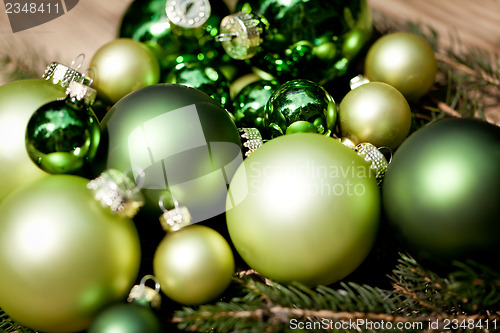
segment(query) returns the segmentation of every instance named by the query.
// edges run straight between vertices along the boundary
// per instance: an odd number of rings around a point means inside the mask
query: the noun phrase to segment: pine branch
[[[11,319],[5,312],[0,309],[0,333],[34,333],[36,332],[28,328],[24,327]]]

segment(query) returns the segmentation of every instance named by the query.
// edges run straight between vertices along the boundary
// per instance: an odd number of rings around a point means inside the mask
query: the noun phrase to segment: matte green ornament
[[[234,271],[234,260],[231,248],[225,239],[216,231],[208,227],[200,225],[191,225],[168,233],[159,245],[155,253],[153,262],[155,275],[159,280],[162,292],[176,302],[189,305],[202,304],[213,300],[225,290],[231,282]]]
[[[111,306],[103,310],[95,319],[87,332],[90,333],[106,333],[110,332],[117,333],[162,333],[162,326],[159,319],[149,307],[140,305],[136,303],[127,304],[125,303],[119,303]]]
[[[77,332],[87,329],[99,311],[104,307],[120,300],[126,296],[137,276],[140,263],[140,244],[137,231],[132,220],[112,213],[101,206],[87,187],[88,180],[74,175],[50,175],[22,187],[7,197],[0,206],[0,265],[2,269],[0,276],[0,307],[12,318],[23,325],[44,332]]]
[[[64,89],[51,83],[51,82],[39,79],[29,79],[10,82],[0,87],[0,136],[1,140],[0,151],[0,202],[9,194],[14,190],[22,185],[38,179],[46,175],[46,173],[36,166],[30,158],[26,150],[25,141],[25,137],[26,127],[30,118],[37,109],[48,102],[65,97]]]
[[[266,104],[273,93],[279,86],[276,81],[263,80],[259,80],[246,85],[235,97],[233,103],[233,112],[237,127],[253,127],[258,129],[262,132],[265,128],[264,123],[265,112],[264,112]]]
[[[26,131],[26,148],[29,156],[35,164],[48,173],[59,174],[79,173],[94,160],[100,140],[100,130],[98,121],[89,105],[91,102],[83,100],[83,97],[73,95],[77,89],[83,89],[88,94],[93,94],[91,98],[95,98],[95,90],[73,81],[68,89],[68,96],[63,100],[58,100],[47,103],[34,112],[27,124]]]
[[[498,169],[500,162],[500,127],[483,121],[470,119],[446,119],[432,123],[418,130],[405,140],[394,155],[383,182],[383,199],[384,209],[390,223],[400,236],[403,244],[422,257],[447,263],[454,259],[461,260],[468,258],[488,262],[488,258],[492,258],[491,262],[496,262],[500,251],[498,236],[500,232],[500,207],[497,202],[500,197],[500,176]]]
[[[318,1],[296,0],[291,1],[275,0],[242,0],[237,3],[236,12],[224,18],[221,23],[220,34],[217,38],[230,56],[236,59],[248,59],[251,64],[283,80],[302,78],[311,80],[323,84],[334,78],[345,74],[351,62],[371,37],[372,31],[371,14],[366,0],[334,1]]]
[[[175,66],[165,78],[162,82],[188,86],[199,90],[205,93],[211,97],[225,108],[230,109],[232,105],[230,97],[229,82],[221,71],[214,67],[206,65],[192,56],[184,55],[177,58]]]
[[[225,208],[225,199],[227,192],[227,184],[242,160],[241,141],[237,128],[226,110],[210,96],[196,89],[176,84],[159,84],[140,89],[126,96],[112,107],[101,122],[102,138],[99,148],[100,153],[94,164],[98,172],[111,168],[123,171],[133,170],[133,178],[137,181],[144,171],[142,190],[146,198],[145,210],[156,216],[162,214],[158,204],[161,197],[172,195],[189,208],[195,223],[223,213]]]
[[[322,86],[311,81],[299,79],[289,81],[279,87],[271,96],[266,104],[264,121],[265,129],[272,138],[288,133],[297,132],[312,132],[315,128],[315,132],[324,135],[329,136],[334,128],[337,120],[337,106],[331,96]],[[300,121],[305,121],[312,125],[303,126],[295,123]],[[288,128],[292,125],[292,129]]]
[[[311,133],[298,133],[283,136],[270,140],[246,158],[233,177],[228,193],[226,218],[229,234],[236,249],[247,264],[261,274],[275,281],[282,282],[296,281],[312,286],[321,284],[326,285],[342,279],[356,269],[368,254],[375,240],[379,223],[380,195],[370,163],[335,139]]]

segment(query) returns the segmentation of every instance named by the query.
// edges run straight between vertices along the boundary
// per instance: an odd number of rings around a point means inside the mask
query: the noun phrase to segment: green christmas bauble
[[[264,128],[265,107],[272,94],[280,87],[276,81],[264,80],[259,80],[251,83],[242,88],[235,97],[233,103],[233,112],[237,127],[257,128],[262,132]]]
[[[122,303],[118,304],[112,305],[100,312],[87,331],[89,333],[162,333],[162,326],[157,316],[153,313],[151,309],[143,305]]]
[[[326,285],[342,279],[355,270],[366,257],[374,244],[379,223],[380,197],[375,178],[371,173],[369,164],[352,150],[332,138],[310,133],[298,133],[272,139],[250,155],[238,169],[231,182],[228,194],[226,218],[230,237],[237,251],[249,266],[270,279],[280,282],[296,281],[312,286],[321,284]]]
[[[231,103],[229,87],[229,82],[221,71],[214,67],[205,65],[202,62],[191,56],[179,56],[177,59],[178,62],[165,78],[162,82],[188,86],[199,90],[207,94],[219,103],[225,108],[231,108]]]
[[[408,135],[411,127],[411,110],[405,98],[398,90],[387,84],[380,82],[372,82],[360,86],[347,93],[342,100],[339,106],[339,127],[341,136],[349,138],[353,143],[358,144],[364,142],[368,142],[378,147],[387,147],[394,151]]]
[[[26,148],[30,157],[35,164],[45,171],[52,174],[63,173],[78,173],[92,162],[96,154],[100,139],[100,130],[98,121],[92,110],[83,105],[72,102],[68,99],[49,102],[42,106],[31,116],[26,129]]]
[[[159,82],[160,74],[160,69],[158,61],[152,51],[142,43],[128,38],[120,38],[107,43],[99,48],[93,56],[89,66],[94,71],[94,79],[93,86],[98,92],[98,97],[108,103],[113,104],[126,95],[133,91]]]
[[[328,92],[320,85],[311,81],[300,79],[289,81],[279,87],[270,97],[265,107],[264,125],[271,138],[286,134],[289,127],[293,127],[292,132],[300,132],[299,128],[303,128],[305,132],[310,132],[314,130],[317,133],[329,136],[331,134],[337,120],[337,106],[335,102]],[[303,126],[302,122],[307,122],[311,124],[310,126]],[[302,125],[297,125],[296,122],[301,122]]]
[[[138,234],[132,221],[104,210],[87,187],[88,179],[70,175],[52,175],[29,184],[9,195],[0,206],[0,266],[2,270],[0,277],[0,308],[15,320],[28,327],[45,332],[76,332],[87,328],[102,307],[119,300],[126,295],[137,276],[140,260],[140,247]]]
[[[437,70],[437,63],[433,50],[426,40],[421,37],[411,33],[399,32],[385,35],[378,39],[369,49],[365,61],[365,74],[368,79],[372,81],[378,81],[388,83],[397,89],[410,101],[416,101],[430,90],[435,81]]]
[[[151,212],[154,217],[161,215],[162,211],[158,204],[160,198],[173,195],[177,201],[189,208],[195,223],[223,213],[225,209],[225,199],[228,183],[242,159],[240,138],[237,128],[227,112],[219,104],[206,94],[196,89],[176,84],[157,84],[135,91],[122,99],[112,107],[101,122],[102,134],[99,156],[95,165],[100,165],[100,170],[113,168],[123,171],[132,170],[136,179],[144,172],[142,189],[146,199],[146,206],[144,210]]]
[[[482,121],[470,119],[448,119],[435,122],[420,129],[410,136],[396,152],[386,174],[383,186],[383,203],[388,220],[400,235],[404,243],[423,257],[446,260],[455,259],[464,259],[469,257],[484,258],[489,255],[497,258],[500,253],[498,238],[500,227],[498,198],[500,198],[500,176],[498,169],[500,162],[500,127]]]
[[[38,79],[16,81],[0,86],[0,202],[14,190],[23,184],[33,181],[47,175],[33,163],[28,155],[25,146],[25,135],[27,123],[34,112],[41,106],[56,99],[65,97],[64,89],[44,80]]]
[[[227,288],[231,281],[234,271],[234,260],[231,248],[224,238],[213,229],[200,225],[192,225],[173,232],[169,232],[159,245],[154,256],[154,273],[160,283],[162,292],[175,301],[184,304],[192,305],[206,303],[216,298]]]

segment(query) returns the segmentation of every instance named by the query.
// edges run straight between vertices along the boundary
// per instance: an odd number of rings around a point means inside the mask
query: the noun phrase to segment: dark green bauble
[[[52,101],[40,107],[31,117],[26,127],[26,148],[29,156],[36,165],[46,172],[54,174],[64,174],[79,173],[94,160],[100,140],[100,130],[98,121],[91,109],[82,104],[73,102],[68,98],[64,100]]]
[[[265,106],[271,96],[279,86],[276,81],[264,80],[259,80],[246,85],[235,97],[233,103],[234,116],[237,127],[242,127],[257,128],[262,132],[264,128]]]
[[[330,135],[335,126],[337,119],[337,106],[335,102],[328,92],[320,85],[311,81],[300,79],[289,81],[279,87],[271,96],[265,106],[265,115],[264,120],[265,130],[272,138],[283,135],[287,133],[308,132],[314,132],[325,135]]]
[[[205,93],[193,88],[174,84],[159,84],[143,88],[128,95],[113,106],[101,122],[102,134],[97,172],[111,168],[123,171],[132,170],[136,181],[143,169],[145,176],[141,181],[146,200],[145,210],[150,212],[156,217],[162,214],[158,202],[162,196],[167,200],[171,194],[181,204],[189,208],[195,223],[223,213],[228,183],[242,159],[240,138],[237,128],[224,108]]]
[[[131,304],[122,303],[111,306],[103,310],[95,319],[87,332],[92,333],[162,333],[162,326],[158,318],[149,307],[132,303]]]
[[[500,128],[483,121],[471,119],[448,119],[435,122],[420,129],[405,140],[396,152],[385,176],[383,187],[383,203],[388,220],[408,247],[423,258],[447,261],[451,259],[484,258],[489,255],[497,258],[500,253],[498,238],[500,231],[500,175],[499,171],[500,159]]]
[[[195,88],[205,93],[222,105],[226,109],[231,107],[231,103],[229,86],[229,82],[222,72],[217,68],[205,64],[193,56],[187,55],[177,57],[175,66],[163,80],[164,83],[179,84]]]

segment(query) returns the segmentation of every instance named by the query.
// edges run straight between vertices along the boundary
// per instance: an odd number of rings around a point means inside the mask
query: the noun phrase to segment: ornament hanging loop
[[[221,33],[215,36],[215,41],[218,42],[222,42],[231,41],[239,35],[240,34],[234,33]]]
[[[81,54],[77,55],[72,61],[69,67],[74,70],[77,71],[82,67],[85,60],[85,56],[82,52]],[[79,58],[81,58],[81,62],[79,64],[76,68],[73,68],[74,64],[75,65]]]
[[[179,206],[178,202],[172,194],[171,197],[174,204],[174,208],[170,210],[167,210],[164,205],[165,195],[162,195],[159,200],[159,205],[163,212],[159,219],[162,227],[166,232],[178,231],[180,229],[191,224],[192,217],[187,207],[183,206]]]
[[[140,281],[139,285],[135,285],[131,290],[128,296],[127,300],[129,303],[134,302],[145,303],[150,304],[152,308],[159,309],[161,305],[160,284],[156,277],[153,275],[146,275]],[[146,287],[146,281],[151,280],[155,283],[155,288],[153,289],[147,286]]]

